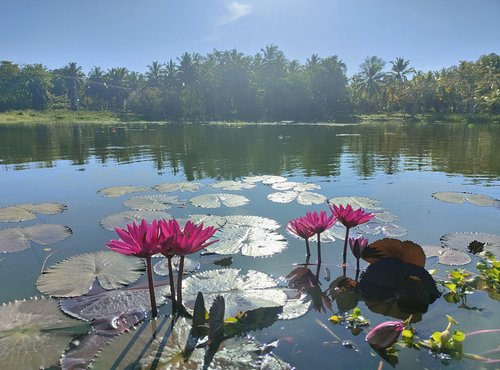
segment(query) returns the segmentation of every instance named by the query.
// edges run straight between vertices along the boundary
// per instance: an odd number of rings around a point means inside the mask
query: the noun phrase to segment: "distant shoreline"
[[[67,123],[97,123],[106,124],[129,123],[168,123],[172,121],[152,120],[146,120],[136,114],[128,113],[116,113],[109,111],[92,111],[82,110],[78,111],[62,110],[46,110],[42,111],[28,110],[18,110],[14,111],[0,112],[0,124],[20,124],[37,123],[42,124]],[[387,121],[396,122],[418,122],[437,123],[450,122],[473,123],[500,123],[500,115],[474,114],[419,114],[415,116],[411,116],[407,114],[399,113],[387,114],[384,113],[380,114],[369,114],[349,115],[327,123],[350,123]],[[202,122],[205,123],[232,124],[243,124],[246,122],[231,122]],[[275,124],[293,124],[295,121],[282,121]],[[203,123],[200,121],[179,121],[179,123]]]

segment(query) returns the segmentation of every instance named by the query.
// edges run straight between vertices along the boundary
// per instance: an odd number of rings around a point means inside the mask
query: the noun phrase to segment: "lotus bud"
[[[388,321],[378,325],[371,330],[366,336],[365,340],[374,348],[379,350],[383,350],[388,348],[392,346],[398,339],[400,335],[404,328],[404,324],[399,321]]]
[[[364,238],[365,237],[362,237],[358,238],[350,238],[349,240],[349,244],[352,252],[354,256],[358,259],[362,257],[364,249],[367,247],[368,243],[368,239]]]

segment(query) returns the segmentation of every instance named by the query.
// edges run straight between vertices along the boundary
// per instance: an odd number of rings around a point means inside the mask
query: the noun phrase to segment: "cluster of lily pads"
[[[365,339],[383,356],[390,356],[394,343],[428,347],[434,352],[462,354],[457,344],[467,337],[455,332],[445,341],[449,328],[424,340],[409,340],[412,326],[440,294],[432,277],[424,268],[426,258],[438,257],[439,264],[464,265],[472,261],[468,249],[477,244],[482,257],[478,265],[483,284],[473,288],[489,290],[491,298],[499,297],[498,261],[494,258],[500,245],[500,236],[477,233],[449,233],[440,238],[442,246],[420,246],[414,242],[392,239],[406,235],[406,230],[394,223],[398,218],[382,208],[379,201],[363,197],[338,197],[329,199],[311,191],[321,189],[317,184],[292,182],[281,176],[253,176],[237,181],[221,181],[209,185],[191,182],[161,184],[153,187],[158,192],[196,192],[204,186],[231,192],[252,188],[261,183],[277,191],[266,196],[271,202],[310,205],[330,204],[331,212],[309,212],[285,225],[289,236],[304,238],[306,245],[306,262],[298,265],[281,281],[259,271],[230,268],[215,269],[193,274],[199,267],[199,262],[185,256],[203,250],[207,254],[230,256],[236,253],[252,257],[267,257],[284,251],[288,245],[288,239],[277,230],[282,226],[276,221],[262,216],[193,214],[186,219],[175,218],[164,211],[189,203],[198,208],[237,207],[248,204],[249,198],[230,193],[209,193],[184,200],[168,195],[148,195],[129,198],[122,203],[133,210],[106,217],[99,222],[104,229],[117,230],[119,239],[108,242],[108,247],[119,252],[103,251],[78,255],[59,262],[45,270],[37,281],[37,288],[47,297],[5,304],[0,309],[0,362],[6,369],[47,367],[59,362],[64,369],[86,368],[91,362],[98,368],[120,368],[135,364],[144,368],[160,363],[163,368],[223,368],[233,366],[240,368],[287,369],[292,367],[270,353],[277,343],[262,345],[245,334],[271,325],[277,320],[298,318],[312,309],[325,312],[332,311],[332,302],[340,309],[329,321],[348,325],[353,333],[362,333],[369,324],[357,306],[362,299],[372,311],[406,321],[381,323],[368,332]],[[70,236],[72,232],[67,225],[38,224],[31,226],[0,229],[0,253],[21,251],[30,247],[32,243],[49,246]],[[321,243],[344,240],[342,275],[334,279],[326,291],[320,287]],[[0,222],[32,221],[39,214],[54,214],[65,210],[64,204],[18,204],[0,209]],[[98,194],[107,197],[118,197],[129,193],[151,191],[148,187],[121,186],[99,190]],[[347,276],[347,245],[356,259],[356,276],[353,280]],[[439,282],[446,289],[459,291],[467,275],[461,280],[452,271],[449,278],[461,281]],[[495,202],[486,202],[484,198],[467,195],[464,199],[474,204],[497,206]],[[317,263],[310,263],[309,240],[317,244]],[[386,238],[370,243],[362,234],[383,234]],[[213,262],[225,266],[232,264],[229,256]],[[360,277],[360,260],[365,260],[369,265]],[[148,285],[137,283],[147,269]],[[153,280],[153,272],[169,278]],[[434,198],[442,200],[449,198],[435,193]],[[159,318],[148,321],[148,312]],[[158,254],[165,256],[152,266]],[[165,308],[172,302],[172,315]],[[396,342],[402,332],[403,341]]]

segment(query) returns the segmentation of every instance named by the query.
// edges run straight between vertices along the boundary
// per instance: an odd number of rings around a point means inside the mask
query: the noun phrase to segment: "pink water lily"
[[[182,311],[182,281],[184,265],[184,260],[186,255],[195,253],[200,250],[218,241],[218,240],[207,241],[213,236],[217,229],[213,227],[209,227],[203,228],[203,224],[197,226],[189,220],[182,231],[176,219],[170,220],[162,220],[159,224],[161,234],[164,240],[161,247],[161,253],[167,257],[169,269],[169,277],[171,289],[172,305]],[[177,298],[175,298],[171,258],[175,255],[180,256],[179,269],[177,280]]]
[[[368,213],[361,209],[354,210],[350,204],[347,204],[345,209],[343,205],[336,206],[335,204],[331,204],[330,208],[333,214],[337,219],[341,223],[346,227],[346,233],[344,242],[343,255],[343,265],[344,276],[346,273],[347,245],[349,237],[349,232],[350,228],[354,227],[367,222],[373,218],[375,214]]]
[[[376,349],[380,350],[384,350],[390,347],[395,344],[404,328],[404,324],[399,321],[388,321],[380,324],[375,327],[367,334],[365,339],[370,345]]]
[[[368,239],[364,238],[365,237],[361,237],[359,238],[351,238],[349,239],[349,243],[351,250],[357,261],[356,264],[356,281],[358,280],[360,268],[359,261],[360,263],[360,258],[362,257],[364,249],[368,246]]]
[[[306,258],[310,258],[309,238],[315,235],[315,233],[310,226],[308,221],[307,221],[306,217],[300,217],[293,220],[289,221],[287,228],[288,231],[304,239],[306,246]]]
[[[157,221],[155,219],[150,225],[143,219],[139,225],[134,222],[126,226],[126,229],[114,228],[120,239],[121,240],[111,240],[105,245],[112,250],[127,255],[132,255],[146,259],[148,282],[152,312],[153,317],[157,317],[157,309],[154,291],[154,284],[152,270],[151,257],[161,251],[162,245],[164,238],[160,231]]]

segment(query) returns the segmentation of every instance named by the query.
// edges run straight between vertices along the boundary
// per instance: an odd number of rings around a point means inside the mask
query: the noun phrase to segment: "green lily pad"
[[[51,215],[60,213],[68,207],[66,205],[58,203],[45,203],[33,204],[21,204],[0,208],[0,222],[19,222],[23,221],[32,220],[36,218],[36,213],[40,214]]]
[[[235,181],[221,181],[210,185],[213,187],[212,188],[225,190],[230,191],[237,191],[245,189],[250,189],[255,187],[255,184],[247,183],[249,182]]]
[[[177,196],[153,195],[149,196],[140,196],[131,198],[125,201],[123,205],[132,209],[142,211],[161,211],[172,208],[174,205],[178,205],[182,204],[179,200]]]
[[[142,275],[145,269],[145,263],[143,259],[132,256],[127,256],[111,251],[102,251],[104,252],[88,253],[75,256],[62,261],[48,268],[38,279],[36,285],[41,292],[47,295],[58,297],[71,297],[80,296],[89,292],[96,278],[104,289],[110,290],[122,287],[138,280]]]
[[[0,230],[0,253],[16,252],[30,248],[32,243],[43,245],[47,245],[56,243],[62,241],[72,235],[72,230],[68,227],[64,225],[52,224],[38,224],[34,226],[10,228]]]
[[[427,258],[434,257],[438,257],[438,263],[445,265],[458,266],[467,264],[471,262],[471,258],[467,253],[453,249],[449,248],[445,248],[436,246],[421,246]]]
[[[97,194],[98,194],[102,196],[111,198],[123,196],[123,195],[135,192],[145,192],[150,190],[150,188],[138,186],[131,186],[125,185],[127,186],[118,186],[105,188],[98,191]]]
[[[184,302],[187,308],[193,310],[198,292],[202,292],[205,299],[206,306],[211,306],[215,298],[220,295],[224,297],[226,309],[226,316],[233,317],[240,311],[248,311],[259,308],[284,306],[287,300],[287,296],[283,289],[278,287],[278,283],[271,277],[261,272],[250,270],[245,275],[241,275],[239,269],[228,268],[230,269],[220,269],[207,271],[196,274],[185,279],[184,284]]]
[[[173,192],[177,191],[184,192],[188,191],[189,192],[195,192],[199,190],[203,185],[199,183],[193,182],[179,182],[175,183],[166,183],[157,185],[153,187],[155,189],[160,192]]]
[[[161,211],[126,211],[120,213],[111,215],[104,218],[100,221],[100,224],[104,229],[112,231],[116,228],[125,228],[127,224],[131,224],[133,222],[140,223],[142,219],[143,219],[150,223],[154,220],[169,219],[173,218],[171,215],[165,212]]]
[[[465,202],[468,202],[474,205],[486,207],[495,207],[500,205],[500,201],[485,195],[465,192],[437,192],[432,194],[432,197],[439,200],[450,203],[461,204]]]
[[[238,195],[221,193],[219,194],[207,194],[194,197],[189,200],[195,206],[203,208],[218,208],[222,205],[229,207],[236,207],[244,205],[250,201],[246,197]]]
[[[56,300],[47,298],[35,299],[13,302],[0,306],[0,366],[2,370],[16,370],[48,368],[57,365],[61,354],[69,344],[71,338],[77,334],[86,333],[90,328],[85,324],[78,320],[71,318],[60,311]]]
[[[495,255],[496,259],[500,259],[500,237],[499,235],[483,233],[467,232],[456,232],[443,235],[440,239],[443,246],[452,249],[457,249],[463,251],[467,251],[470,244],[475,241],[484,244],[483,249],[484,251],[489,252]]]
[[[328,200],[328,204],[343,205],[344,207],[349,203],[353,209],[357,209],[361,208],[371,210],[382,210],[382,207],[380,205],[381,201],[370,198],[359,196],[347,196],[343,197],[335,197]]]

